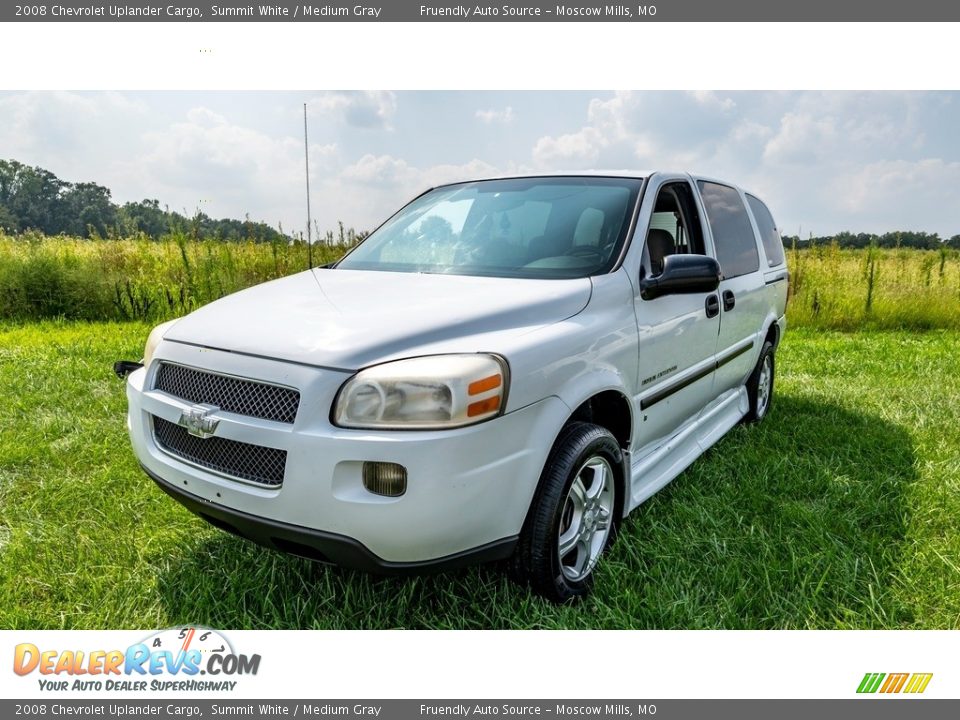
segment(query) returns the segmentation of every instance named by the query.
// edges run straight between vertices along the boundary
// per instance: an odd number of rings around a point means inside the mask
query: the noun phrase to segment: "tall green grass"
[[[960,252],[945,247],[938,250],[900,249],[841,249],[835,244],[799,250],[793,249],[787,253],[791,276],[788,321],[794,326],[841,330],[870,329],[904,329],[919,330],[960,328]]]
[[[23,320],[54,318],[93,320],[160,320],[180,316],[213,300],[249,286],[308,268],[308,249],[305,243],[264,243],[193,240],[184,235],[172,235],[156,242],[143,236],[119,240],[91,240],[64,236],[50,237],[32,233],[14,237],[0,233],[0,318]],[[341,245],[314,245],[313,265],[321,265],[339,258],[349,247]]]
[[[302,243],[264,243],[194,240],[185,235],[171,235],[157,242],[143,237],[105,240],[31,234],[10,237],[0,232],[0,318],[13,320],[66,319],[156,321],[176,317],[239,289],[305,269],[308,265],[308,247]],[[787,251],[791,274],[788,322],[793,326],[838,330],[871,329],[960,329],[960,251],[944,248],[937,250],[899,249],[840,249],[837,243]],[[337,260],[350,246],[345,242],[314,246],[314,266]]]

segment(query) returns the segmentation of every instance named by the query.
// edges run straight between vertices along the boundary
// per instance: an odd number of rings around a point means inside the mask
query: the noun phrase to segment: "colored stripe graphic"
[[[866,673],[856,692],[859,693],[875,693],[879,687],[881,682],[886,675],[883,673]]]
[[[923,693],[932,679],[933,673],[892,673],[888,674],[880,673],[866,673],[857,688],[856,692],[862,694],[880,693],[885,694],[907,693],[914,694]]]
[[[899,693],[909,677],[909,673],[892,673],[888,675],[886,680],[880,690],[881,693]]]
[[[904,691],[906,693],[923,693],[932,678],[933,673],[915,673],[912,676]]]

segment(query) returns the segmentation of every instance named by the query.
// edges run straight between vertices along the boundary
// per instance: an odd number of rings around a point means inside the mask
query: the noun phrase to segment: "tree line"
[[[161,206],[157,199],[145,199],[138,202],[114,203],[109,189],[94,182],[71,183],[62,180],[53,173],[40,167],[30,167],[14,160],[0,160],[0,230],[10,233],[20,233],[33,230],[49,235],[62,234],[86,238],[95,237],[122,237],[141,233],[155,239],[173,232],[185,232],[195,237],[258,241],[290,240],[288,236],[264,223],[232,219],[214,219],[199,211],[190,217]]]
[[[840,248],[865,248],[870,247],[889,248],[940,249],[945,247],[960,249],[960,234],[954,235],[948,239],[943,239],[936,233],[931,233],[912,231],[897,231],[880,234],[866,233],[854,233],[845,231],[833,235],[802,238],[795,236],[782,236],[785,247],[804,248],[829,245],[836,243]]]
[[[14,160],[0,160],[0,229],[8,233],[20,233],[33,230],[49,235],[63,234],[80,237],[123,237],[139,234],[156,239],[176,231],[195,237],[229,240],[288,241],[292,238],[264,223],[232,219],[214,219],[199,211],[189,217],[161,206],[157,199],[145,199],[138,202],[113,203],[110,189],[93,182],[69,183],[41,167],[30,167]],[[862,248],[866,247],[936,249],[947,247],[960,249],[960,233],[944,240],[936,233],[901,231],[880,234],[844,232],[835,235],[801,238],[797,236],[783,236],[784,246],[802,248],[835,244],[842,248]],[[317,238],[330,243],[351,244],[367,234],[344,229],[340,222],[338,238],[331,232]]]

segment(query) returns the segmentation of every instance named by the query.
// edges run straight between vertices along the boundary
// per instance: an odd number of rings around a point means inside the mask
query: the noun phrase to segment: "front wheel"
[[[743,421],[750,423],[762,421],[768,413],[772,403],[775,373],[774,345],[766,340],[762,347],[758,363],[746,384],[749,402],[749,409]]]
[[[601,555],[613,539],[621,503],[618,492],[621,469],[621,453],[618,443],[607,429],[590,423],[574,422],[565,427],[554,445],[546,464],[513,560],[514,575],[522,582],[529,582],[535,592],[554,602],[564,603],[586,595],[592,586],[594,570]]]

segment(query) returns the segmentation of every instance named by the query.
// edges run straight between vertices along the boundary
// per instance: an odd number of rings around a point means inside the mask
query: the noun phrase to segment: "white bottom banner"
[[[960,634],[955,631],[267,631],[234,631],[186,626],[157,631],[2,631],[0,652],[6,653],[7,675],[2,685],[2,698],[95,699],[137,700],[170,697],[239,699],[248,698],[686,698],[959,698],[957,655]]]

